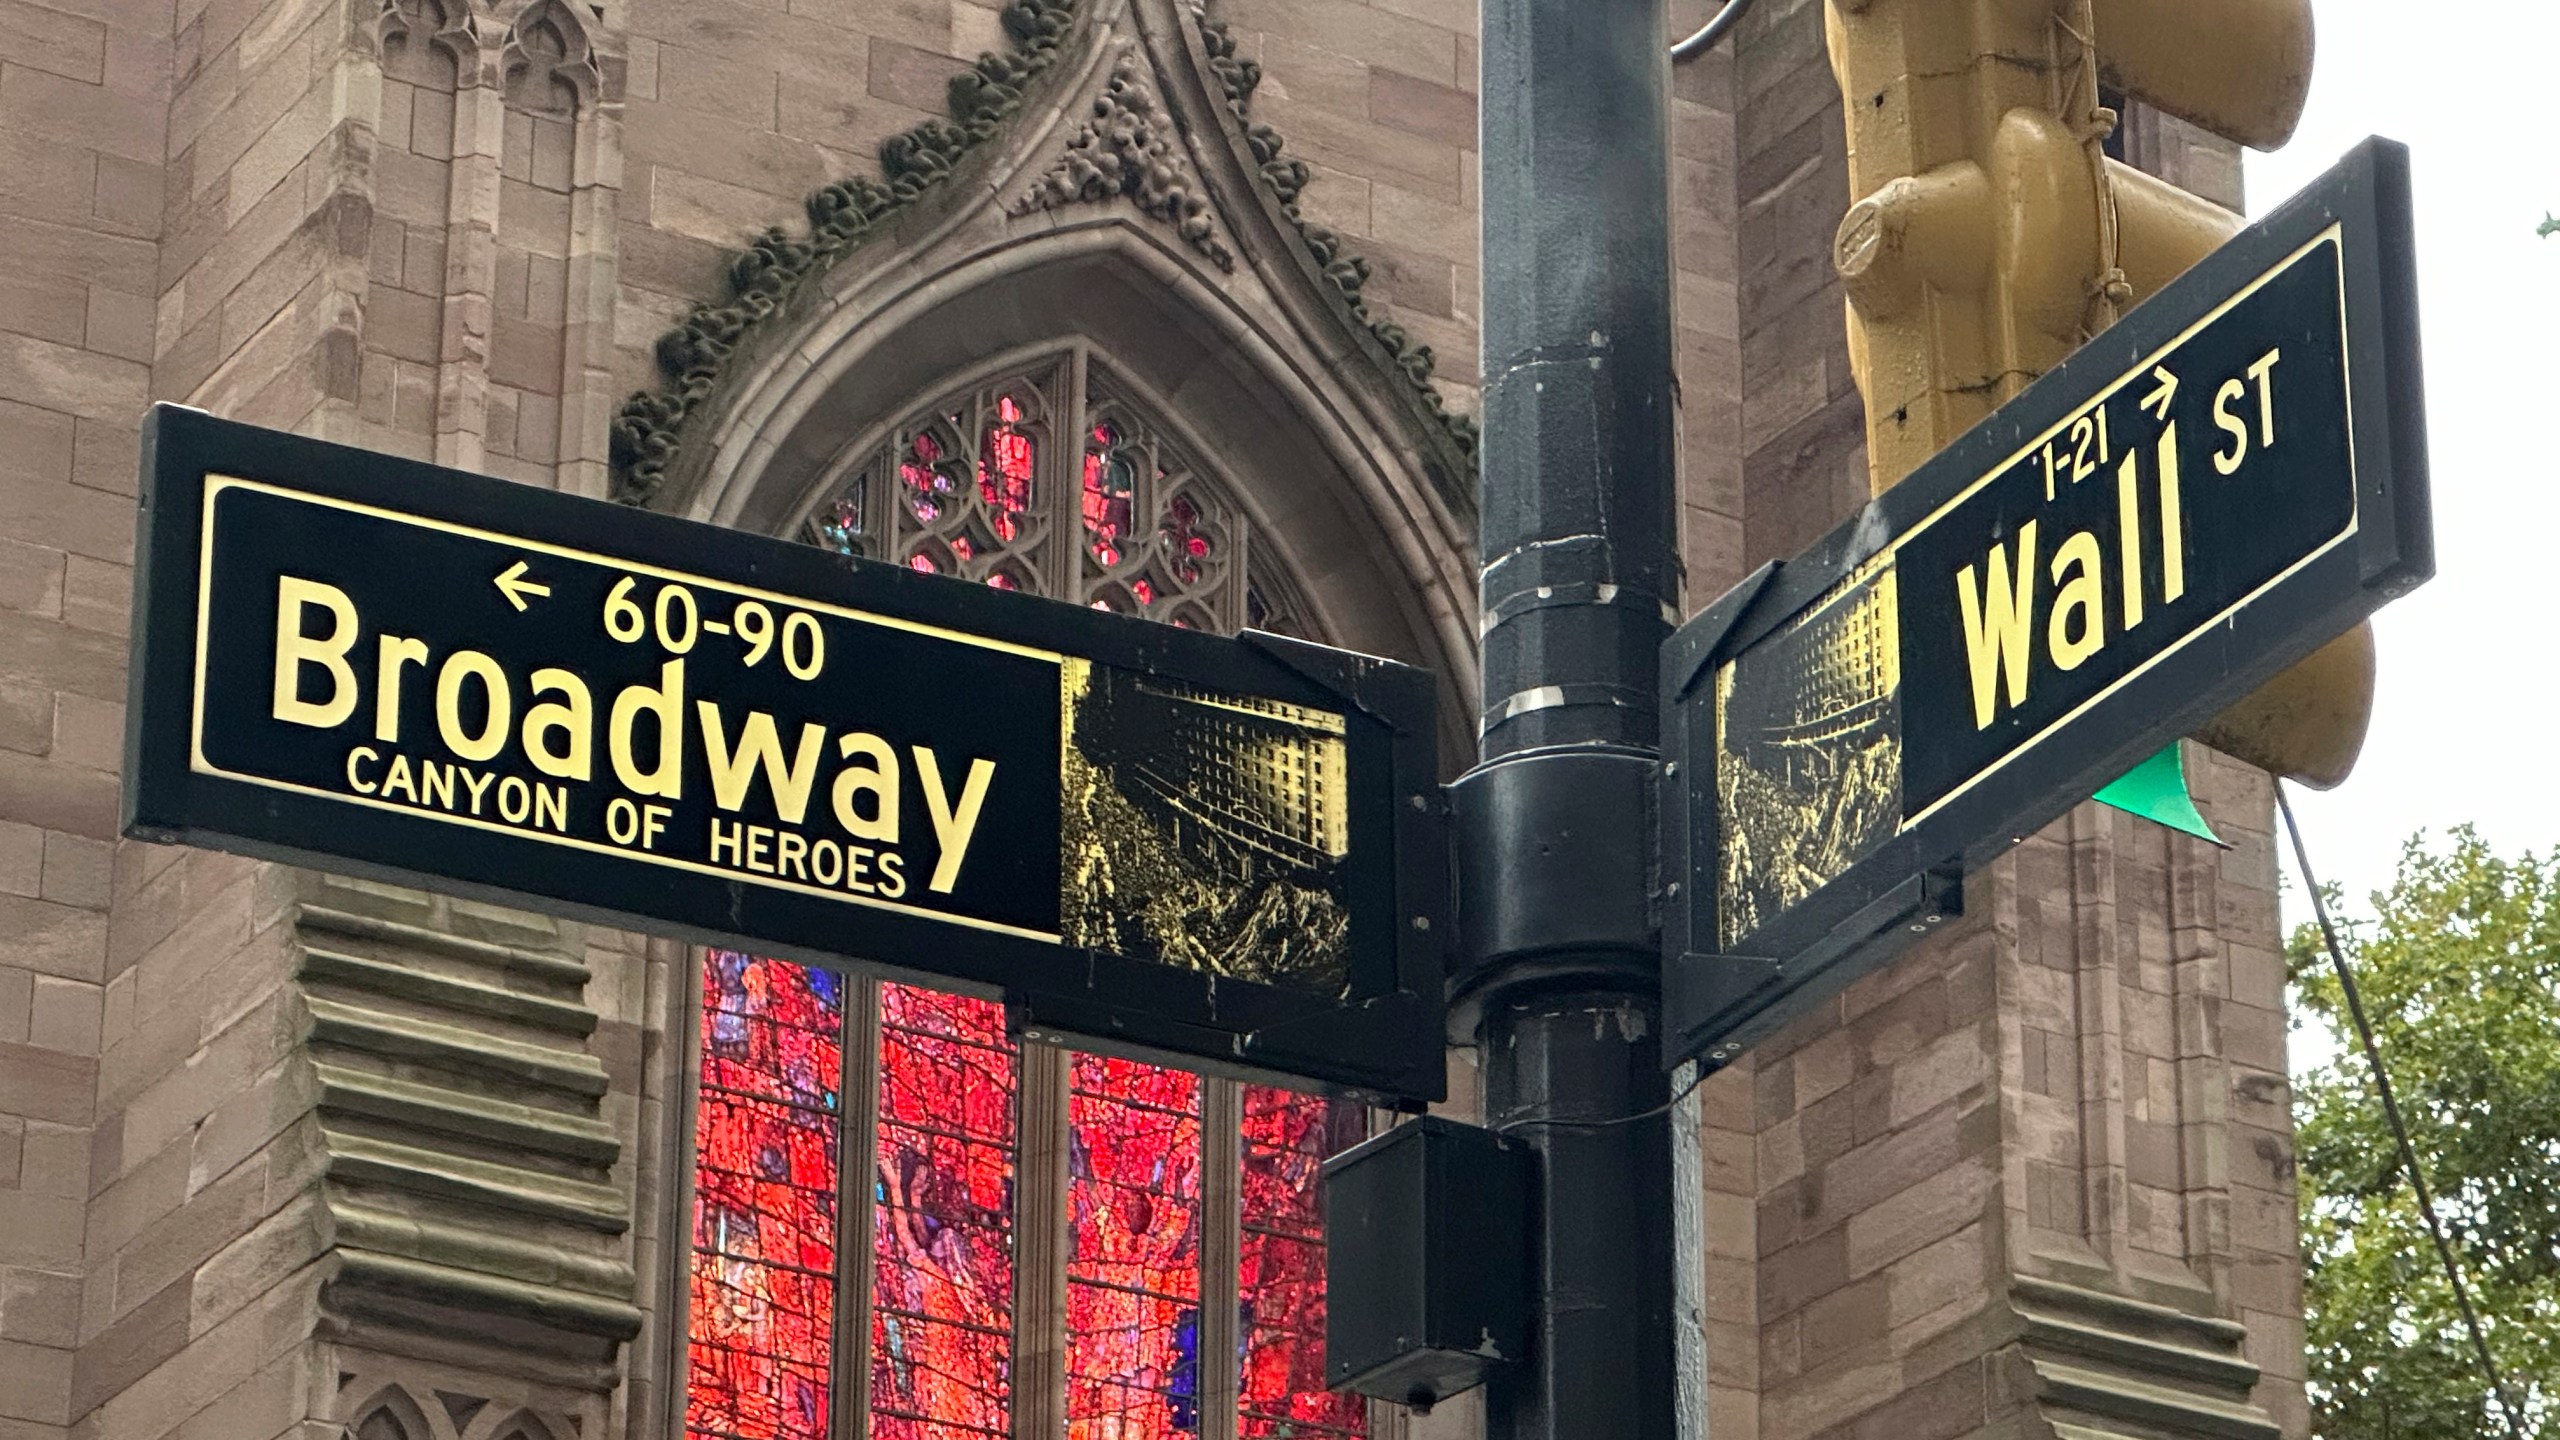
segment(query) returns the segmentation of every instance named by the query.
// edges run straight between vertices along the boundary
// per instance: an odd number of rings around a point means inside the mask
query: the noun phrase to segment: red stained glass
[[[1081,513],[1091,552],[1104,567],[1117,565],[1123,556],[1118,542],[1129,533],[1137,462],[1123,446],[1120,430],[1107,421],[1094,425],[1084,459],[1081,502]]]
[[[952,491],[954,486],[944,446],[931,430],[922,430],[911,437],[897,467],[906,504],[918,519],[929,523],[939,518],[943,512],[942,497]]]
[[[1103,1056],[1078,1055],[1074,1057],[1070,1105],[1067,1412],[1069,1440],[1153,1440],[1199,1430],[1200,1080],[1196,1075]]]
[[[1010,1401],[1013,1264],[1012,1228],[1017,1089],[1014,1049],[1005,1032],[999,1004],[897,985],[881,987],[880,1117],[874,1176],[874,1305],[871,1340],[871,1434],[875,1440],[942,1440],[1007,1431]]]
[[[716,950],[706,959],[689,1318],[688,1434],[742,1440],[815,1440],[828,1432],[831,1388],[827,1370],[835,1321],[843,1019],[841,980],[823,971]]]
[[[1243,1088],[1240,1273],[1242,1358],[1238,1430],[1239,1437],[1363,1436],[1366,1408],[1358,1397],[1328,1392],[1323,1375],[1325,1284],[1319,1178],[1322,1161],[1365,1137],[1365,1117],[1356,1105],[1269,1087]]]
[[[988,424],[983,437],[977,478],[982,500],[1002,515],[1023,513],[1029,508],[1036,458],[1034,438],[1022,429],[1023,407],[1009,394],[998,398],[994,417]],[[1000,518],[999,524],[1009,530],[1011,522]]]
[[[1187,496],[1177,496],[1170,502],[1158,528],[1175,577],[1184,585],[1198,584],[1204,572],[1201,563],[1212,555],[1213,544],[1198,506]]]

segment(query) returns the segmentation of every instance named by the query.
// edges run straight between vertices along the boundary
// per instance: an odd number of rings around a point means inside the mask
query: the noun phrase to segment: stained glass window
[[[1200,1076],[1116,1058],[1078,1054],[1072,1062],[1069,1126],[1067,1346],[1068,1440],[1143,1440],[1195,1433],[1199,1430],[1201,1211]]]
[[[1189,472],[1175,447],[1123,402],[1107,400],[1089,415],[1081,476],[1083,541],[1082,592],[1089,605],[1199,629],[1229,629],[1232,515],[1216,488]]]
[[[1238,1434],[1242,1439],[1364,1435],[1366,1411],[1357,1397],[1327,1392],[1324,1379],[1325,1280],[1319,1175],[1323,1160],[1365,1138],[1365,1117],[1355,1105],[1271,1087],[1245,1086],[1242,1092],[1242,1173],[1239,1195],[1242,1370],[1239,1391]]]
[[[1226,487],[1196,463],[1189,448],[1100,362],[1069,352],[1007,371],[925,406],[881,434],[810,513],[803,538],[837,551],[1165,621],[1180,626],[1225,632],[1248,626],[1306,634],[1302,607],[1274,566],[1253,563],[1250,527]]]
[[[952,1440],[1007,1431],[1010,1397],[1017,1085],[1014,1053],[996,1003],[899,985],[881,986],[880,1101],[875,1174],[870,1419],[873,1440]]]
[[[828,1434],[832,1389],[829,1367],[836,1313],[843,1011],[840,979],[821,970],[713,951],[705,963],[692,1258],[687,1423],[691,1435],[749,1440],[818,1440]]]
[[[1320,1161],[1363,1134],[1359,1107],[1112,1058],[1047,1052],[1046,1102],[1027,1111],[1024,1062],[995,1003],[890,983],[867,987],[786,963],[714,951],[705,961],[687,1427],[700,1440],[968,1440],[1009,1434],[1018,1413],[1063,1423],[1070,1440],[1169,1440],[1204,1433],[1204,1364],[1235,1367],[1238,1436],[1337,1440],[1364,1435],[1363,1405],[1323,1390],[1323,1249],[1316,1199]],[[1093,356],[1073,350],[960,387],[881,431],[812,510],[803,537],[839,552],[1207,630],[1314,634],[1291,578],[1257,552],[1247,513],[1179,435]],[[1233,1115],[1242,1107],[1241,1173],[1204,1175],[1203,1113]],[[1239,1309],[1229,1324],[1203,1325],[1204,1274],[1235,1274]],[[847,1079],[847,1016],[876,1011],[874,1062]],[[1065,1361],[1032,1397],[1017,1395],[1017,1347]],[[867,1267],[839,1265],[839,1228],[871,1228]],[[845,1140],[847,1089],[873,1129]],[[1045,1276],[1018,1272],[1020,1256],[1062,1252]],[[1209,1225],[1232,1195],[1240,1226]],[[842,1274],[866,1275],[868,1288],[840,1292]],[[1017,1245],[1028,1224],[1044,1244]]]

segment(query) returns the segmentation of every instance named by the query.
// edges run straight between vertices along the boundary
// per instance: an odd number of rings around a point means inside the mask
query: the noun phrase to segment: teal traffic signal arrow
[[[2194,836],[2226,849],[2233,847],[2217,835],[2195,805],[2183,771],[2182,742],[2175,741],[2115,781],[2098,791],[2092,798],[2098,802]]]

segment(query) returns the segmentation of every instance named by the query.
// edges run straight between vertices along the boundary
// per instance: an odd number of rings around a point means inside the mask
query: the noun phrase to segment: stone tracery
[[[1025,90],[1054,64],[1077,14],[1078,0],[1011,0],[1001,15],[1015,46],[1008,55],[984,54],[949,85],[953,120],[928,120],[881,143],[881,178],[851,177],[811,194],[805,237],[771,227],[732,260],[725,301],[699,304],[656,345],[661,386],[627,396],[611,426],[614,498],[647,505],[665,483],[687,421],[712,398],[735,355],[810,279],[888,228],[893,218],[949,179],[962,160],[994,137],[1021,106]],[[1282,156],[1282,137],[1247,113],[1261,67],[1238,54],[1225,27],[1194,5],[1185,7],[1206,58],[1202,62],[1233,114],[1180,124],[1137,39],[1122,42],[1091,120],[1067,144],[1066,152],[1006,209],[1016,216],[1126,194],[1147,214],[1167,221],[1223,273],[1234,271],[1238,258],[1185,143],[1197,143],[1200,126],[1237,125],[1254,176],[1270,189],[1321,276],[1338,294],[1343,319],[1384,349],[1384,362],[1447,434],[1463,463],[1472,467],[1476,428],[1472,417],[1450,410],[1432,382],[1436,357],[1399,325],[1373,312],[1361,294],[1371,271],[1336,232],[1305,222],[1294,202],[1311,175],[1304,161]]]
[[[510,105],[537,113],[572,114],[593,102],[602,87],[602,74],[584,23],[562,0],[536,0],[519,15],[507,31],[500,60],[501,85]]]

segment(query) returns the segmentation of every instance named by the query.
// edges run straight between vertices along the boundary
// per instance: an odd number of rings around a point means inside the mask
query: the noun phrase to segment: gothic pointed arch
[[[790,351],[746,377],[735,408],[705,438],[715,445],[679,501],[682,513],[769,533],[797,533],[868,464],[901,418],[976,380],[983,369],[1073,350],[1085,354],[1088,396],[1122,398],[1188,467],[1213,474],[1277,572],[1298,576],[1309,631],[1334,643],[1425,663],[1449,680],[1448,713],[1469,715],[1471,571],[1463,562],[1471,518],[1437,487],[1411,439],[1362,403],[1393,400],[1354,384],[1360,373],[1275,328],[1237,293],[1243,285],[1212,283],[1195,253],[1149,225],[1106,211],[961,256],[938,272],[901,265],[800,333]],[[953,426],[945,440],[975,460],[984,430]]]
[[[458,74],[467,74],[477,65],[481,19],[472,0],[382,0],[375,29],[385,68],[399,75],[441,79],[450,85]]]
[[[577,1431],[559,1420],[538,1410],[526,1408],[505,1408],[493,1406],[477,1417],[459,1440],[578,1440]]]
[[[564,0],[533,0],[509,26],[500,52],[500,82],[509,106],[537,113],[572,115],[594,103],[602,87],[602,74],[585,21]]]
[[[453,1429],[445,1414],[445,1406],[419,1396],[397,1380],[359,1381],[342,1389],[342,1396],[361,1395],[361,1399],[341,1410],[347,1417],[342,1440],[455,1440]]]
[[[1065,117],[992,138],[967,153],[953,182],[926,186],[833,254],[824,224],[812,243],[770,234],[738,264],[738,300],[671,339],[690,384],[679,431],[660,433],[648,504],[765,533],[801,533],[859,465],[874,462],[883,429],[999,358],[1083,349],[1106,387],[1143,404],[1157,433],[1184,435],[1174,450],[1220,480],[1274,572],[1300,577],[1307,628],[1338,643],[1424,663],[1444,677],[1447,715],[1472,714],[1472,454],[1335,281],[1270,185],[1205,32],[1180,0],[1079,0],[1078,31],[1048,51],[1039,113]],[[846,192],[830,215],[859,213],[866,193]],[[982,562],[943,551],[936,562],[974,571]],[[1463,720],[1446,736],[1452,756],[1466,743]]]
[[[1214,462],[1203,435],[1109,357],[1081,340],[999,356],[899,410],[848,446],[800,528],[801,538],[842,553],[1214,633],[1254,628],[1322,640],[1330,635],[1285,558],[1270,550],[1271,525]]]

